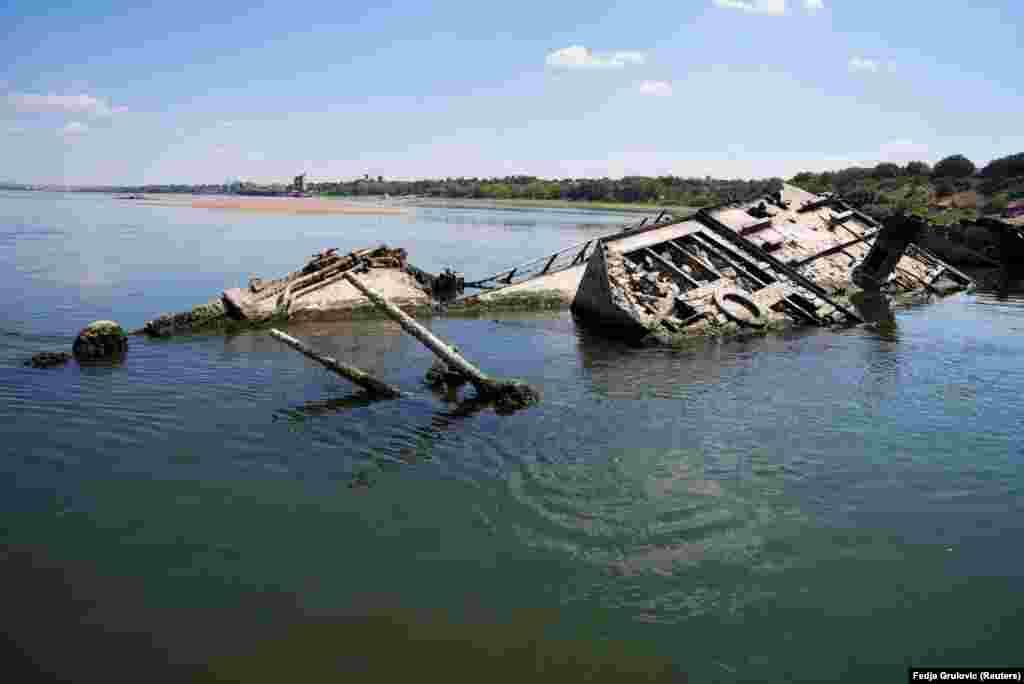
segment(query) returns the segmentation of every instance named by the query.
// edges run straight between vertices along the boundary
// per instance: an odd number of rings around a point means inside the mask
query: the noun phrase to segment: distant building
[[[305,191],[305,179],[306,175],[304,172],[303,174],[296,176],[293,181],[293,190],[300,193]]]

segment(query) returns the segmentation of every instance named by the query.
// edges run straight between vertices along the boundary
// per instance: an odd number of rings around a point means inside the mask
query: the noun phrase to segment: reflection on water
[[[389,321],[291,325],[287,331],[323,353],[365,369],[408,392],[400,399],[372,402],[346,381],[261,332],[159,341],[133,338],[122,366],[35,371],[20,365],[34,351],[67,347],[81,322],[139,312],[156,300],[192,302],[188,270],[165,283],[128,265],[118,273],[123,286],[106,293],[108,312],[66,293],[59,281],[11,267],[0,272],[0,288],[21,298],[0,315],[0,476],[3,628],[39,664],[84,675],[115,670],[139,682],[170,661],[176,682],[195,675],[223,681],[337,680],[339,673],[389,679],[433,669],[471,676],[534,678],[537,670],[570,682],[602,664],[608,678],[677,681],[680,669],[694,681],[820,681],[822,674],[889,681],[940,650],[951,662],[989,666],[1016,656],[1023,612],[1024,506],[1019,421],[1023,409],[1024,301],[980,293],[884,312],[889,328],[807,329],[750,340],[716,341],[684,351],[633,349],[579,329],[568,314],[521,315],[497,320],[435,317],[428,325],[490,374],[523,379],[543,391],[542,404],[511,416],[423,386],[433,356]],[[73,211],[58,202],[49,215],[63,233],[136,225],[140,253],[167,247],[163,228],[181,219],[185,233],[202,225],[188,209],[131,207],[128,217],[74,198],[96,225],[76,228]],[[200,262],[210,272],[249,249],[284,261],[285,242],[257,219],[229,227]],[[470,226],[438,222],[420,240],[446,259],[473,264],[479,251]],[[572,240],[537,214],[535,227],[482,227],[499,247],[522,249],[520,229]],[[357,218],[352,241],[404,242],[407,223],[380,222],[368,229]],[[37,267],[42,239],[15,252],[0,238],[1,263]],[[315,219],[299,225],[297,254],[322,241],[329,228]],[[51,266],[78,269],[69,255]]]

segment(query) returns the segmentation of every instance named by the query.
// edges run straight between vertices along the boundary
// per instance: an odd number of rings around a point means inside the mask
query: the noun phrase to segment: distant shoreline
[[[230,209],[264,212],[315,214],[397,214],[416,208],[467,209],[506,209],[510,210],[549,209],[588,212],[607,212],[629,214],[656,214],[664,210],[678,214],[694,212],[697,208],[680,206],[557,200],[417,197],[352,196],[272,197],[249,195],[199,195],[168,193],[147,193],[132,198],[120,197],[126,201],[134,201],[175,206],[191,206],[197,208]]]
[[[699,207],[670,204],[625,203],[576,200],[462,198],[393,196],[377,195],[316,195],[303,197],[221,194],[201,194],[170,192],[155,192],[143,193],[96,189],[98,190],[52,191],[110,195],[118,200],[170,206],[280,213],[313,214],[334,214],[395,215],[417,208],[520,210],[549,209],[568,211],[652,215],[665,211],[677,215],[683,215],[695,212]],[[42,190],[23,190],[29,192],[39,192]]]
[[[465,198],[456,199],[434,198],[422,198],[402,202],[406,206],[433,208],[456,208],[477,209],[484,208],[507,209],[556,209],[611,212],[637,214],[655,214],[663,210],[679,213],[692,213],[696,208],[682,206],[626,203],[615,203],[559,200],[507,199]],[[402,198],[393,198],[400,201]]]

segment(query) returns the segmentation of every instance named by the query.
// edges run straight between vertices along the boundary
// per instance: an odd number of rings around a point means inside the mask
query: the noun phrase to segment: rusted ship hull
[[[788,184],[780,192],[762,201],[728,205],[702,211],[672,224],[622,233],[603,239],[591,255],[571,309],[581,321],[614,334],[670,344],[688,336],[717,335],[795,325],[824,325],[863,321],[850,299],[864,284],[855,282],[855,269],[862,280],[874,273],[888,273],[881,290],[894,294],[944,294],[971,286],[970,279],[938,258],[913,245],[880,245],[873,250],[882,227],[834,197],[813,195]]]

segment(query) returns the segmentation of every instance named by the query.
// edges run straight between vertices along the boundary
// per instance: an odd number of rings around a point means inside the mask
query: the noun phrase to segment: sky
[[[1024,149],[1023,43],[1024,3],[1016,0],[658,0],[641,3],[559,0],[473,3],[461,1],[249,3],[180,1],[149,7],[133,3],[10,0],[0,6],[0,179],[26,183],[93,184],[284,182],[305,171],[310,181],[345,180],[367,174],[394,179],[525,174],[551,178],[666,174],[731,178],[768,177],[885,162],[929,161],[961,152],[979,164]]]

